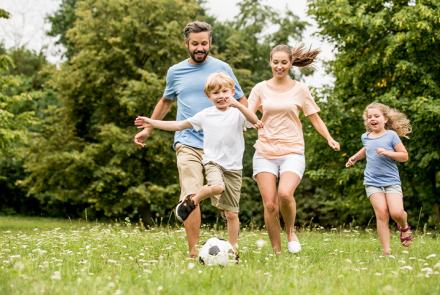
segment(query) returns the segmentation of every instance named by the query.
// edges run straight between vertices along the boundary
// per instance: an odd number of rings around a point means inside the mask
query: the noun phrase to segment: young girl
[[[397,227],[400,232],[400,241],[403,246],[409,247],[413,239],[411,229],[407,221],[407,214],[404,210],[401,183],[396,162],[404,162],[408,160],[408,154],[406,149],[398,136],[405,136],[411,132],[411,126],[406,116],[398,111],[380,103],[372,103],[366,107],[363,116],[365,125],[367,132],[362,135],[361,139],[364,147],[347,160],[346,167],[351,167],[359,160],[367,157],[367,164],[364,173],[364,182],[366,193],[369,198],[375,212],[377,224],[377,230],[384,255],[390,255],[390,241],[389,216],[397,223]]]
[[[287,45],[277,45],[271,51],[269,60],[273,78],[261,82],[254,86],[249,97],[249,108],[252,112],[261,111],[263,128],[258,129],[258,139],[254,146],[256,151],[253,160],[253,175],[258,185],[263,202],[265,223],[274,252],[279,255],[281,251],[280,224],[280,212],[284,221],[287,238],[288,252],[297,253],[301,251],[301,245],[295,233],[294,228],[296,213],[295,191],[299,184],[305,170],[304,141],[300,116],[301,111],[309,119],[313,126],[325,139],[331,148],[338,151],[340,147],[339,143],[332,138],[325,124],[319,116],[320,109],[315,102],[307,86],[302,82],[292,79],[290,72],[293,66],[302,67],[312,64],[319,53],[318,49],[307,50],[302,46],[292,48]]]

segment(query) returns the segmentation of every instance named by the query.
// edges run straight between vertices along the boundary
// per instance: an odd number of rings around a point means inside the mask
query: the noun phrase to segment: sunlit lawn
[[[184,230],[178,227],[167,227],[140,229],[136,224],[127,222],[107,224],[90,222],[34,218],[0,217],[0,294],[440,294],[440,239],[438,233],[418,233],[412,247],[408,249],[401,247],[396,232],[393,238],[393,257],[382,257],[375,232],[371,229],[302,229],[299,234],[304,249],[298,256],[285,253],[278,257],[273,257],[265,231],[243,229],[240,235],[240,264],[223,267],[208,267],[186,258],[186,242]],[[225,231],[203,227],[201,241],[213,236],[225,237]],[[262,248],[257,247],[257,240],[267,241]]]

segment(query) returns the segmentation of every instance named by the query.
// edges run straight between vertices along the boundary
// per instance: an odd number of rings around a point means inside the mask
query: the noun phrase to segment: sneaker
[[[194,202],[191,198],[194,195],[193,194],[186,196],[183,200],[178,203],[175,209],[175,213],[176,217],[180,222],[184,222],[195,208],[196,206]]]
[[[292,240],[294,241],[289,241],[288,244],[288,251],[291,253],[299,253],[301,250],[301,245],[298,241]]]

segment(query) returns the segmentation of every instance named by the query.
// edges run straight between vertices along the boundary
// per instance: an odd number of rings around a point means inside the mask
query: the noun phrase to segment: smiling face
[[[277,51],[273,53],[271,57],[270,64],[272,71],[273,77],[277,79],[281,79],[284,78],[289,75],[290,70],[292,67],[292,62],[290,58],[289,54],[283,51]]]
[[[222,86],[221,87],[214,89],[210,91],[208,96],[210,100],[211,100],[216,108],[220,110],[224,110],[228,108],[230,104],[230,99],[235,99],[233,98],[234,94],[234,90],[230,88]]]
[[[210,48],[211,42],[209,32],[201,32],[197,33],[190,33],[185,43],[188,53],[190,57],[190,63],[195,64],[203,63],[208,56]]]
[[[388,121],[381,110],[377,108],[368,108],[366,111],[366,118],[365,116],[367,129],[373,133],[380,133],[384,131],[385,129],[385,125]]]

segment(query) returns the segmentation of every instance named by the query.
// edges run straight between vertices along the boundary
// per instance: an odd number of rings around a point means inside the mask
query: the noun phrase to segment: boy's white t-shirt
[[[187,119],[196,131],[202,130],[204,134],[204,138],[203,149],[204,149],[203,164],[210,162],[214,162],[227,170],[242,170],[242,161],[244,149],[244,141],[243,132],[246,120],[243,114],[236,107],[230,107],[223,111],[221,111],[214,106],[204,109],[191,118]]]

